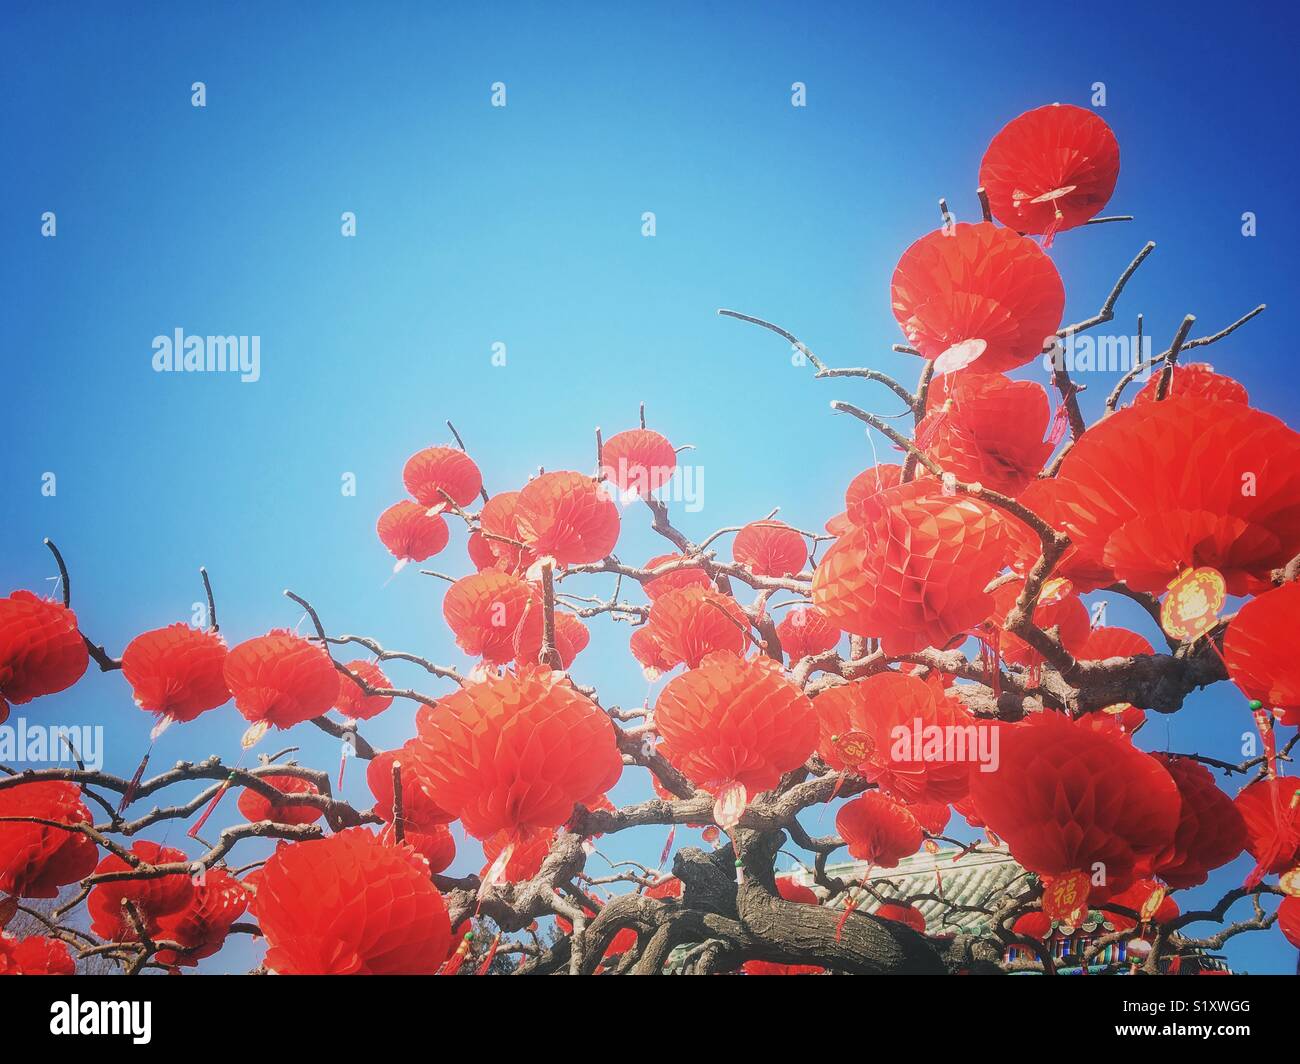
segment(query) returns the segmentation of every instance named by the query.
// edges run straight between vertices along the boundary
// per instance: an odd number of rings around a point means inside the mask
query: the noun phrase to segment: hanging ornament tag
[[[942,476],[942,482],[941,492],[943,496],[951,497],[957,495],[957,482],[955,474],[946,471]]]
[[[852,731],[833,736],[832,741],[838,752],[842,761],[849,765],[860,764],[868,760],[874,750],[874,741],[870,735],[857,731]]]
[[[392,569],[393,574],[395,575],[404,569],[408,564],[410,560],[409,558],[401,558],[396,561],[393,566]]]
[[[942,376],[969,366],[984,354],[988,346],[987,341],[977,338],[971,338],[952,345],[935,359],[934,372],[938,375]]]
[[[505,875],[507,866],[514,853],[515,847],[515,840],[511,839],[498,855],[486,873],[480,888],[480,897],[487,887],[502,885],[505,881]]]
[[[1300,865],[1296,866],[1282,873],[1279,878],[1278,885],[1285,895],[1296,897],[1300,897]]]
[[[241,738],[241,747],[246,750],[250,749],[258,743],[266,734],[270,727],[269,721],[264,720],[253,724],[244,732]]]
[[[1171,638],[1192,642],[1213,628],[1226,601],[1226,584],[1222,575],[1209,566],[1186,570],[1170,583],[1168,593],[1161,608],[1161,627]]]
[[[940,852],[940,846],[934,839],[926,839],[924,843],[924,848],[927,853],[934,856]]]
[[[1068,408],[1063,399],[1057,406],[1049,426],[1047,442],[1053,449],[1061,442],[1069,428]]]
[[[1042,586],[1037,602],[1037,606],[1049,606],[1061,602],[1073,592],[1073,584],[1068,578],[1058,577],[1046,581]]]
[[[1075,927],[1086,912],[1087,899],[1090,888],[1090,880],[1085,872],[1075,872],[1056,877],[1044,877],[1043,881],[1044,893],[1042,903],[1043,912],[1050,917]]]
[[[1167,891],[1164,886],[1153,881],[1146,881],[1152,889],[1140,908],[1139,913],[1140,919],[1144,922],[1151,921],[1159,909],[1165,898]]]
[[[744,784],[732,780],[724,786],[716,797],[713,809],[715,823],[724,830],[730,832],[739,821],[747,806],[748,796]]]
[[[151,744],[157,740],[174,722],[174,718],[167,716],[160,716],[150,732],[150,740]]]
[[[720,838],[720,833],[717,827],[710,825],[703,830],[702,835],[704,841],[712,845],[717,843]]]

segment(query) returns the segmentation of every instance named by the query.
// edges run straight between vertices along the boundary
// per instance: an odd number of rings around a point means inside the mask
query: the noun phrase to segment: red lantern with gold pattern
[[[1275,418],[1238,402],[1215,401],[1190,395],[1123,409],[1092,427],[1068,452],[1049,493],[1032,503],[1039,514],[1069,535],[1081,561],[1101,565],[1135,590],[1163,594],[1171,581],[1190,567],[1211,567],[1223,575],[1229,595],[1257,594],[1272,587],[1271,574],[1290,560],[1300,539],[1300,435]],[[1147,456],[1135,463],[1134,454]]]
[[[1082,875],[1085,895],[1075,902],[1100,901],[1129,885],[1142,866],[1174,845],[1182,800],[1172,777],[1158,760],[1140,751],[1117,730],[1096,730],[1051,711],[1042,711],[1017,724],[1000,726],[998,771],[971,771],[970,790],[977,814],[1008,846],[1012,855],[1024,867],[1050,879],[1066,882]],[[1098,865],[1106,873],[1104,886],[1089,883]]]

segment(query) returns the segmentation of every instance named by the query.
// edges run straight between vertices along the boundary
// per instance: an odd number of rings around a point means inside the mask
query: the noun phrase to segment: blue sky
[[[831,365],[872,365],[911,381],[920,363],[888,349],[902,339],[888,309],[888,277],[905,246],[938,224],[937,197],[973,220],[979,157],[999,126],[1025,109],[1054,101],[1085,104],[1100,81],[1124,162],[1110,210],[1138,220],[1063,234],[1051,252],[1067,284],[1067,321],[1090,315],[1146,239],[1159,245],[1120,301],[1117,331],[1129,332],[1139,310],[1160,345],[1189,311],[1211,333],[1262,301],[1272,309],[1205,357],[1246,383],[1256,404],[1294,423],[1299,395],[1286,331],[1296,222],[1290,210],[1295,92],[1283,15],[1236,4],[1231,18],[1098,3],[1073,13],[1031,5],[744,5],[454,5],[142,5],[116,16],[53,4],[7,4],[0,38],[1,344],[9,402],[1,453],[0,586],[43,589],[55,571],[40,538],[56,539],[73,569],[74,604],[87,632],[117,653],[134,633],[188,617],[207,565],[231,642],[301,619],[282,588],[310,597],[329,626],[465,666],[440,620],[440,584],[409,569],[394,580],[373,529],[377,513],[401,496],[402,462],[456,421],[493,492],[518,487],[535,468],[589,468],[596,424],[609,433],[634,425],[637,405],[705,471],[705,508],[680,520],[693,537],[781,509],[792,524],[815,527],[840,508],[844,484],[873,458],[857,423],[829,414],[833,397],[892,414],[898,402],[870,383],[812,381],[776,337],[714,314],[725,305],[783,323]],[[121,674],[90,675],[73,690],[22,709],[29,720],[106,725],[109,769],[129,773],[148,744],[149,719],[132,706]],[[261,381],[152,372],[152,338],[175,330],[261,336]],[[1226,685],[1144,730],[1142,745],[1235,757],[1250,715]],[[648,691],[625,651],[627,629],[599,621],[573,673],[614,703],[639,704]],[[230,705],[159,740],[154,765],[213,752],[234,757],[244,724]],[[1228,956],[1252,971],[1293,971],[1295,956],[1276,931],[1235,939]],[[656,858],[666,831],[646,828],[601,843],[608,854]],[[291,734],[304,762],[335,768],[336,743],[303,727]],[[364,730],[381,747],[411,733],[411,710],[400,706]],[[661,550],[632,509],[619,553],[635,560]],[[629,770],[614,796],[623,802],[649,796],[646,774]],[[461,531],[434,567],[468,572]],[[1083,407],[1095,412],[1116,375],[1092,374]],[[219,966],[250,967],[258,951],[242,941]],[[1245,874],[1241,860],[1213,879],[1214,896]],[[471,842],[454,869],[477,870],[480,856]],[[57,238],[40,236],[42,212],[57,212]],[[340,236],[341,212],[357,213],[357,237]],[[353,765],[344,793],[369,800]],[[192,82],[206,82],[207,107],[190,106]],[[1258,236],[1241,236],[1244,211],[1257,212]],[[508,107],[489,105],[495,81],[506,83]],[[790,105],[794,81],[807,84],[807,107]],[[1110,623],[1141,622],[1112,601]],[[644,211],[656,213],[657,235],[641,236]],[[40,494],[45,472],[57,474],[57,496]],[[340,493],[342,474],[356,474],[356,497]],[[506,366],[492,365],[493,343],[506,344]]]

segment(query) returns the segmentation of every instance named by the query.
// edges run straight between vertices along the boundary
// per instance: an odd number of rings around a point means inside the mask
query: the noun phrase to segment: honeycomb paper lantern
[[[1204,882],[1210,872],[1236,858],[1246,846],[1246,832],[1242,817],[1227,794],[1220,790],[1208,769],[1193,760],[1155,752],[1154,757],[1163,764],[1177,786],[1181,801],[1179,821],[1171,847],[1155,859],[1154,872],[1172,888],[1178,889],[1196,886]]]
[[[868,792],[842,806],[836,816],[836,827],[853,857],[878,867],[893,868],[904,858],[916,853],[923,840],[923,831],[913,814],[902,804],[877,792]]]
[[[1174,367],[1166,393],[1166,398],[1174,396],[1191,396],[1213,400],[1248,403],[1249,397],[1246,388],[1232,377],[1216,373],[1210,365],[1203,363],[1181,363]],[[1138,404],[1156,401],[1162,372],[1156,371],[1135,395],[1134,402]]]
[[[324,810],[318,806],[287,801],[274,801],[245,786],[241,791],[237,804],[239,812],[250,822],[270,821],[281,824],[297,825],[314,823],[324,816]],[[288,795],[299,794],[318,795],[320,790],[309,780],[294,774],[259,775],[261,781]]]
[[[426,506],[403,499],[384,510],[377,522],[377,533],[384,546],[398,561],[397,569],[411,561],[420,562],[441,552],[449,542],[449,531],[445,519],[439,514],[429,514]]]
[[[339,688],[339,674],[327,652],[320,646],[285,629],[276,629],[264,636],[256,637],[238,645],[228,654],[224,668],[224,679],[233,694],[238,711],[253,724],[264,723],[283,729],[324,714],[335,704]]]
[[[517,502],[516,518],[521,539],[538,558],[550,558],[560,566],[587,564],[602,560],[615,548],[620,529],[620,519],[617,505],[593,478],[576,472],[562,471],[543,474],[531,481],[521,490]]]
[[[767,520],[750,523],[741,528],[733,544],[733,559],[756,575],[770,577],[782,577],[796,575],[801,572],[809,557],[807,544],[803,536],[792,528],[780,522]]]
[[[1102,210],[1113,193],[1120,167],[1118,142],[1106,122],[1090,110],[1070,105],[1053,104],[1028,111],[1005,125],[992,140],[980,164],[979,181],[986,191],[993,216],[1002,224],[1020,232],[1045,235],[1049,244],[1052,234],[1085,224]]]
[[[1032,240],[990,223],[960,223],[949,229],[939,230],[922,237],[909,247],[896,266],[891,285],[892,310],[909,342],[923,358],[936,361],[936,372],[944,373],[966,368],[975,373],[1003,373],[1037,360],[1060,326],[1065,300],[1064,286],[1054,264]]]
[[[324,839],[281,845],[260,872],[251,908],[267,941],[266,966],[280,975],[347,974],[367,975],[434,974],[448,954],[451,932],[445,901],[431,881],[427,864],[410,846],[385,844],[364,828],[351,828]]]
[[[1247,698],[1260,700],[1265,707],[1277,711],[1284,725],[1300,725],[1300,656],[1295,653],[1292,640],[1282,636],[1294,629],[1300,614],[1300,582],[1294,581],[1265,592],[1243,605],[1229,624],[1223,643],[1223,655],[1231,677]]]
[[[482,840],[504,830],[514,839],[532,829],[555,828],[567,822],[576,803],[609,790],[622,774],[622,761],[613,727],[607,715],[559,674],[537,667],[518,668],[518,672],[489,677],[480,683],[467,685],[439,700],[438,705],[417,720],[433,802],[463,822],[467,832]]]
[[[671,479],[677,465],[676,452],[671,443],[660,433],[645,429],[633,429],[616,434],[603,443],[601,458],[602,474],[626,494],[647,496]]]
[[[7,703],[24,704],[39,696],[56,693],[73,685],[84,674],[89,660],[87,647],[78,629],[75,613],[59,603],[39,597],[27,590],[19,590],[0,600],[0,720],[7,715]]]
[[[93,872],[98,858],[97,846],[93,840],[79,832],[31,822],[0,821],[0,893],[19,897],[56,898],[62,886],[81,880]],[[93,818],[82,800],[80,789],[75,784],[61,781],[36,781],[0,789],[0,817],[33,817],[68,825],[93,824]]]
[[[794,663],[805,657],[818,655],[834,648],[839,642],[840,632],[818,609],[801,607],[788,611],[776,628],[778,637],[790,663]]]
[[[375,689],[391,689],[392,683],[376,663],[359,659],[346,663],[347,674],[340,674],[339,686],[334,708],[350,720],[370,720],[391,706],[393,699],[390,695],[368,695],[356,681],[356,677]]]
[[[186,722],[229,701],[231,695],[223,675],[228,651],[224,640],[216,631],[193,628],[181,622],[143,633],[129,643],[122,654],[122,674],[130,685],[136,706],[172,721]]]
[[[662,658],[673,666],[682,663],[693,669],[709,654],[722,651],[738,655],[743,653],[749,641],[749,621],[740,606],[730,597],[708,588],[697,586],[687,586],[658,595],[651,608],[647,627],[660,646]]]
[[[448,496],[457,507],[467,507],[479,493],[482,487],[481,473],[475,463],[462,451],[451,447],[435,446],[420,451],[408,459],[403,471],[403,479],[406,489],[420,504],[436,514],[449,508]]]
[[[186,871],[148,878],[111,880],[98,883],[87,897],[87,910],[91,918],[91,931],[105,941],[134,942],[140,937],[126,912],[125,903],[131,902],[148,937],[158,938],[162,919],[187,908],[192,902],[195,888],[190,873]],[[190,864],[184,852],[147,840],[138,840],[130,848],[132,853],[147,865]],[[129,871],[133,867],[116,854],[109,854],[94,869],[95,875]]]

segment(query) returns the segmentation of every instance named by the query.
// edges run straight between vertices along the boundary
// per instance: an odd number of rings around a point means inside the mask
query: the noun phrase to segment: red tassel
[[[674,823],[670,830],[659,858],[658,868],[662,869],[672,850],[675,838],[676,827]]]
[[[477,970],[476,974],[480,976],[487,974],[495,958],[501,938],[501,934],[498,930],[491,943],[485,959]]]
[[[189,830],[186,834],[191,838],[195,838],[206,822],[215,810],[222,797],[229,787],[235,776],[231,775],[224,780],[217,792],[213,797],[198,820]]]
[[[1047,442],[1054,448],[1059,444],[1064,437],[1069,427],[1069,417],[1066,403],[1063,398],[1057,406],[1050,425]]]
[[[848,919],[856,907],[856,901],[851,897],[845,904],[844,911],[836,926],[835,935],[835,941],[838,943],[841,939],[843,929]]]
[[[146,752],[138,766],[117,808],[117,813],[120,815],[134,799],[143,776],[150,759],[152,744]]]

